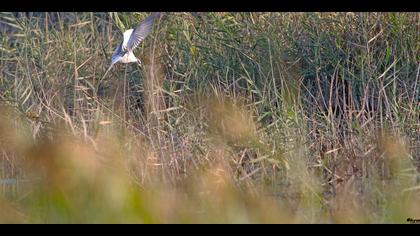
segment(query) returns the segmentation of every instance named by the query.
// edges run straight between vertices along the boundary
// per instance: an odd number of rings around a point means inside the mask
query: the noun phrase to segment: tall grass
[[[157,21],[151,34],[135,53],[143,62],[143,66],[119,64],[101,81],[113,51],[121,39],[122,33],[149,14],[143,13],[0,13],[0,167],[0,222],[62,223],[169,223],[403,223],[408,218],[419,218],[420,122],[419,84],[420,68],[420,15],[415,13],[167,13]]]

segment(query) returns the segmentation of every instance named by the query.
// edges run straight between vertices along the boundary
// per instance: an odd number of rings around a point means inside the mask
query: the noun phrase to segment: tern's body
[[[119,61],[119,62],[124,63],[140,62],[140,60],[136,58],[133,52],[128,52],[124,54]]]
[[[132,50],[128,51],[126,53],[119,57],[118,61],[117,62],[125,63],[140,62],[136,57],[132,51]],[[123,33],[123,42],[121,46],[118,47],[126,48],[129,40],[134,30],[135,29],[129,29]]]

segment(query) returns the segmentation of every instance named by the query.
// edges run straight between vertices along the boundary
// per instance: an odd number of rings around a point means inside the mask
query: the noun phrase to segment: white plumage
[[[130,63],[135,62],[141,65],[141,61],[134,55],[133,51],[150,32],[153,25],[154,19],[160,16],[160,13],[154,13],[146,18],[144,21],[139,24],[136,28],[127,30],[123,34],[123,42],[118,45],[113,54],[111,64],[105,73],[103,77],[108,73],[115,63],[119,62],[124,63]]]

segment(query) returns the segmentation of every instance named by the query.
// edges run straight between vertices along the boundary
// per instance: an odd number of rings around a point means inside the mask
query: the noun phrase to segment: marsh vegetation
[[[123,31],[135,25],[149,13],[3,13],[0,20],[0,222],[25,223],[405,223],[407,218],[420,218],[420,14],[413,13],[166,13],[156,22],[152,32],[135,53],[143,62],[143,66],[118,64],[104,79],[100,80],[109,64],[112,52],[121,39]]]

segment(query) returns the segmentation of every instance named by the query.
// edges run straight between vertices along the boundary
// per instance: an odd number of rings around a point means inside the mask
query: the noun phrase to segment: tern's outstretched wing
[[[117,63],[122,57],[124,53],[123,54],[122,47],[122,43],[120,43],[116,48],[114,51],[113,55],[112,56],[112,60],[110,65],[107,70],[103,76],[101,80],[104,78],[111,69],[115,63]]]
[[[112,64],[115,64],[123,55],[122,47],[122,43],[120,43],[115,50],[112,56]]]
[[[145,37],[149,34],[151,30],[153,25],[154,19],[159,17],[161,13],[154,13],[149,16],[142,22],[136,27],[131,35],[127,44],[127,48],[128,50],[132,50],[136,48]]]

